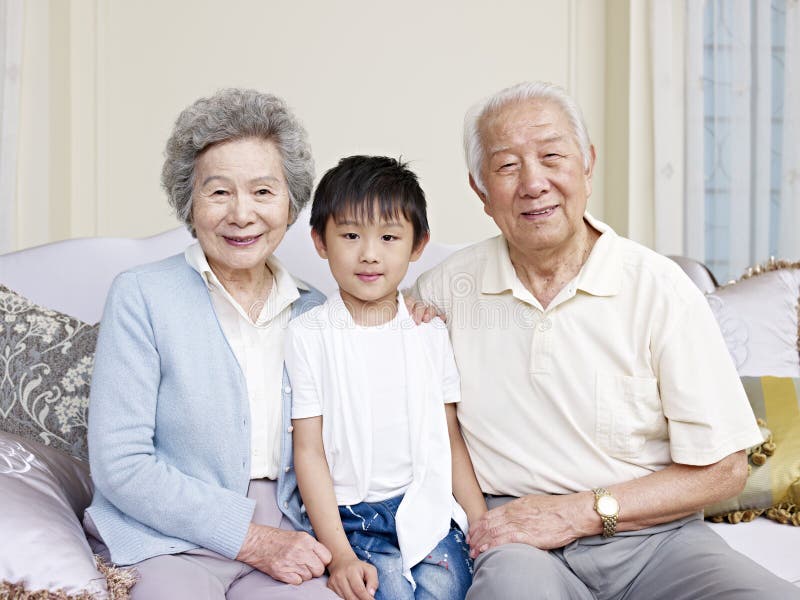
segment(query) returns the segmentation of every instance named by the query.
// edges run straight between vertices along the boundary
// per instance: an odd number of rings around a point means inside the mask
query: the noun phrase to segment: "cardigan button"
[[[287,473],[291,471],[291,466],[286,466],[288,467],[285,467],[284,471]]]
[[[283,388],[283,391],[288,394],[291,393],[292,389],[291,386],[287,385]]]
[[[291,424],[289,427],[288,425],[287,431],[288,433],[292,433],[294,428]]]
[[[288,509],[289,508],[289,504],[288,502],[284,502],[284,505],[283,505],[285,509]]]

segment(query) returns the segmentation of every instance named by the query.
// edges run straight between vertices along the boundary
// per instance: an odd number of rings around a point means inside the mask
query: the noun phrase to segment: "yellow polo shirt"
[[[674,463],[705,466],[761,441],[760,432],[716,322],[704,297],[673,261],[627,239],[587,214],[585,218],[601,234],[580,272],[545,309],[517,278],[502,235],[459,251],[418,279],[412,294],[444,312],[461,378],[462,398],[457,413],[483,492],[517,496],[535,493],[562,494],[606,486],[643,476]]]

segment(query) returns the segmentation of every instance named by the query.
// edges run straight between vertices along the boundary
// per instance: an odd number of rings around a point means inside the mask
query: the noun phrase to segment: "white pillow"
[[[55,592],[60,590],[68,594],[79,594],[84,591],[98,598],[107,598],[106,578],[98,571],[79,519],[91,499],[92,491],[88,465],[55,449],[0,430],[0,496],[2,503],[0,514],[0,530],[2,534],[0,545],[0,581],[21,585],[28,591],[46,590]]]
[[[726,344],[740,375],[758,377],[768,375],[782,377],[800,377],[800,359],[798,353],[798,297],[800,293],[800,268],[782,268],[764,272],[719,288],[706,296],[722,331]]]

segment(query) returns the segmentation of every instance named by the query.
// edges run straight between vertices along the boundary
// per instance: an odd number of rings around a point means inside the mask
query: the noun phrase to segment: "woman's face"
[[[251,274],[260,275],[266,260],[273,252],[284,236],[288,225],[290,200],[279,151],[273,142],[257,138],[245,138],[220,143],[209,147],[200,154],[196,161],[193,194],[192,220],[198,240],[212,269],[218,276],[228,278]]]

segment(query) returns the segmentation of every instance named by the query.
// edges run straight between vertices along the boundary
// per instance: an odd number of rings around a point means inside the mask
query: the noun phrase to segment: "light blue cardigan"
[[[250,424],[249,403],[244,376],[217,320],[205,282],[181,254],[122,273],[114,281],[105,306],[97,346],[91,389],[88,430],[90,465],[95,488],[92,504],[87,510],[117,565],[130,565],[154,556],[203,547],[235,559],[245,538],[255,504],[246,497],[250,475]],[[284,368],[282,396],[284,420],[278,498],[279,507],[298,529],[310,530],[310,523],[302,509],[292,464],[290,416],[291,388]],[[300,290],[300,298],[292,305],[292,318],[325,301],[317,290]]]

